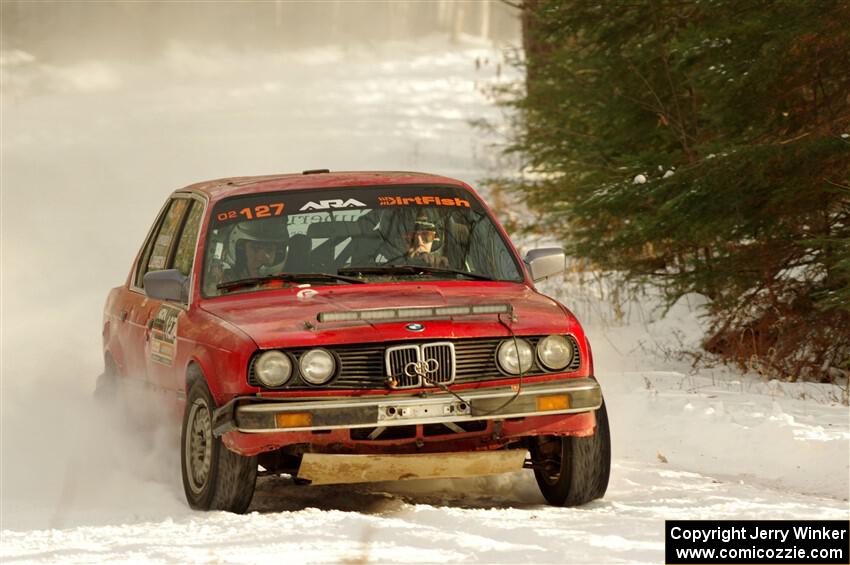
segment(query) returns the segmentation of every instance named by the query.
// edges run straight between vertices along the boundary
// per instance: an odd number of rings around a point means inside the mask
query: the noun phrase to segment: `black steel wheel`
[[[244,514],[249,506],[254,492],[257,474],[257,456],[245,457],[228,450],[219,438],[214,437],[212,430],[212,416],[215,404],[204,378],[197,378],[189,388],[183,420],[181,439],[181,464],[184,490],[188,503],[192,508],[202,510],[221,510]]]
[[[602,497],[606,492],[609,478],[611,457],[610,434],[606,408],[604,402],[596,412],[596,428],[593,436],[577,437],[539,436],[532,442],[530,451],[536,480],[543,495],[549,504],[556,506],[578,506]]]

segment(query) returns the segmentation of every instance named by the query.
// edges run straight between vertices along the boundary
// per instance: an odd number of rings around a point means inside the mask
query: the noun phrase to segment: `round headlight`
[[[254,366],[254,373],[260,383],[267,387],[273,388],[281,386],[288,381],[292,373],[292,363],[287,355],[279,351],[267,351],[259,356]]]
[[[326,383],[333,376],[335,369],[335,362],[334,358],[328,351],[321,349],[313,349],[303,354],[300,359],[299,363],[302,378],[310,384],[319,385]]]
[[[537,348],[537,353],[540,363],[548,369],[553,370],[560,370],[565,368],[572,362],[574,353],[572,345],[564,336],[558,335],[550,335],[539,341]]]
[[[499,346],[497,352],[497,360],[501,368],[507,373],[516,375],[526,372],[531,369],[534,355],[532,347],[528,341],[518,338],[514,339],[512,338],[503,341]]]

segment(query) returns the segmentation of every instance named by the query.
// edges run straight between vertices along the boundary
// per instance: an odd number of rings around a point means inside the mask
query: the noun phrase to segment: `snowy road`
[[[92,429],[109,455],[120,457],[129,447],[135,454],[97,476],[76,477],[50,518],[54,528],[3,532],[1,560],[41,562],[278,562],[286,555],[289,562],[353,562],[654,563],[662,562],[664,519],[847,518],[848,431],[846,407],[788,397],[803,390],[796,386],[752,385],[761,391],[739,392],[735,384],[699,377],[644,371],[608,375],[605,380],[615,444],[615,462],[607,498],[578,509],[546,507],[529,472],[483,479],[426,481],[338,487],[302,487],[278,477],[261,478],[249,515],[191,513],[183,504],[175,458],[154,442],[143,445],[122,435],[107,435]],[[809,387],[809,393],[830,393],[825,387]],[[84,471],[92,472],[92,461],[80,462]]]
[[[398,495],[375,489],[357,489],[353,494],[342,488],[318,487],[314,490],[276,485],[273,480],[261,483],[259,513],[242,516],[220,513],[169,518],[156,521],[107,526],[4,534],[3,562],[15,560],[78,562],[107,561],[279,563],[286,556],[288,562],[355,562],[604,563],[662,563],[664,518],[844,518],[847,512],[834,503],[793,495],[780,496],[757,488],[725,484],[694,473],[667,471],[634,463],[621,463],[615,467],[615,480],[606,501],[581,509],[551,509],[536,503],[533,496],[497,496],[495,500],[482,496],[458,494],[458,484],[441,495]],[[517,480],[517,491],[530,490],[534,486]],[[304,503],[306,510],[289,510]]]
[[[489,479],[401,483],[348,487],[296,487],[279,478],[262,479],[249,515],[191,512],[184,503],[171,429],[148,435],[110,423],[92,409],[89,394],[99,369],[99,316],[108,286],[121,281],[154,213],[172,188],[204,178],[328,167],[335,169],[422,169],[474,181],[492,172],[496,162],[482,134],[469,126],[467,119],[497,116],[476,87],[496,79],[497,52],[486,46],[434,41],[345,51],[331,47],[286,57],[199,53],[176,45],[162,60],[131,66],[96,61],[59,69],[19,55],[3,59],[3,228],[2,491],[0,561],[7,562],[409,562],[662,563],[664,518],[847,518],[850,426],[839,388],[764,382],[722,370],[689,375],[687,366],[652,354],[652,348],[676,335],[692,336],[699,328],[692,309],[682,303],[664,323],[595,320],[594,312],[607,309],[605,300],[576,312],[587,323],[609,408],[614,446],[614,465],[607,498],[576,510],[545,507],[530,472]],[[588,290],[554,282],[545,289],[572,307]]]

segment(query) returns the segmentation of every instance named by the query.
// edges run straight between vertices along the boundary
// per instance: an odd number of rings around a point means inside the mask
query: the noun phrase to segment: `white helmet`
[[[285,225],[277,218],[244,221],[238,224],[231,230],[229,241],[229,253],[237,265],[245,263],[245,241],[271,242],[277,244],[274,265],[267,267],[267,269],[280,264],[285,260],[288,237],[288,232]]]

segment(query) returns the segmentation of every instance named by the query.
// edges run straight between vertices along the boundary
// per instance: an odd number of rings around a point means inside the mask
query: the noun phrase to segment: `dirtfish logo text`
[[[411,197],[391,196],[378,196],[379,206],[407,206],[412,204],[422,206],[461,206],[471,208],[469,201],[461,198],[448,198],[436,196],[415,196]]]
[[[317,203],[312,201],[307,203],[300,208],[300,211],[313,210],[318,210],[337,209],[357,207],[365,207],[365,204],[355,199],[351,198],[346,200],[340,199],[333,199],[321,200]]]

